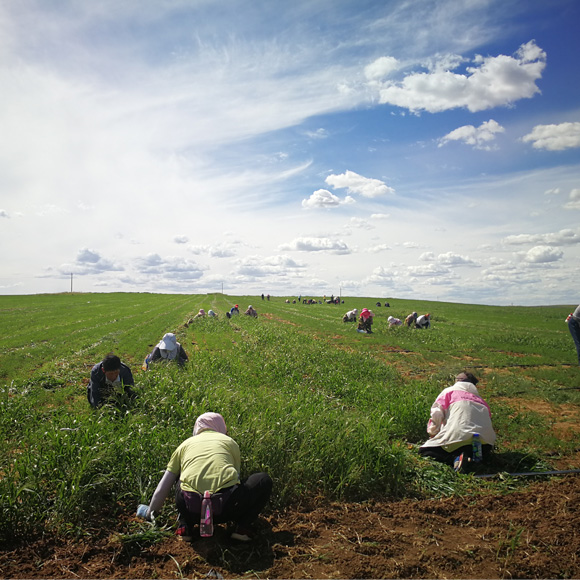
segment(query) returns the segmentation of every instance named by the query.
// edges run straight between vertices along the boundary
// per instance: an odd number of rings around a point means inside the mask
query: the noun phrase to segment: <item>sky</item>
[[[574,0],[321,0],[22,0],[0,3],[0,295],[66,292],[136,292],[292,296],[366,296],[497,305],[579,304],[580,199],[580,2]]]

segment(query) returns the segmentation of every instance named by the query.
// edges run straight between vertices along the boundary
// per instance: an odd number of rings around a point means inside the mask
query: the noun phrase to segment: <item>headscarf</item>
[[[211,412],[206,412],[198,417],[194,425],[193,434],[195,436],[206,430],[212,430],[223,434],[227,434],[227,430],[225,421],[219,413]]]
[[[201,315],[205,315],[205,310],[202,308],[200,308],[199,313]]]
[[[368,319],[371,315],[370,311],[366,308],[363,308],[360,315],[364,320]]]

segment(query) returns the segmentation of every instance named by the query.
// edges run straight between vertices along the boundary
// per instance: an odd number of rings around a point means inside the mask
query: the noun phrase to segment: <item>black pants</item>
[[[472,443],[461,447],[451,452],[447,452],[441,447],[425,447],[419,448],[419,453],[424,457],[429,457],[435,460],[452,466],[456,457],[462,453],[467,453],[470,458],[472,455]],[[485,443],[482,447],[483,458],[486,459],[493,450],[493,446]]]
[[[256,519],[270,498],[273,482],[268,473],[256,473],[251,475],[240,484],[220,490],[217,495],[223,494],[223,502],[219,502],[220,506],[214,510],[214,523],[223,523],[231,521],[243,526],[248,526]],[[176,493],[176,505],[180,515],[180,523],[185,524],[191,529],[200,522],[201,502],[201,495],[183,491],[178,481]]]

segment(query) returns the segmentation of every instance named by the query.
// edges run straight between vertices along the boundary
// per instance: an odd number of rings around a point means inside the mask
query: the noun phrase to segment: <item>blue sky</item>
[[[387,0],[379,1],[116,0],[23,0],[0,3],[0,244],[0,294],[68,292],[72,273],[75,291],[129,291],[238,294],[378,296],[489,304],[577,304],[580,251],[580,3],[575,0]]]

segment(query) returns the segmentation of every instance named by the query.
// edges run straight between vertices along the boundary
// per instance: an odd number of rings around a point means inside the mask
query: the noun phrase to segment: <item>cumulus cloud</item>
[[[270,257],[254,256],[248,256],[243,259],[238,261],[236,268],[236,273],[243,276],[256,277],[276,276],[283,277],[288,275],[288,273],[297,271],[305,268],[304,264],[300,263],[285,255],[279,255]]]
[[[173,239],[174,242],[178,244],[184,244],[188,243],[189,239],[187,236],[182,235],[180,236],[175,236]]]
[[[174,280],[196,280],[202,277],[204,271],[208,268],[198,265],[196,262],[179,257],[171,256],[163,259],[159,254],[153,253],[136,260],[136,268],[139,273],[150,276],[168,278]]]
[[[393,249],[387,244],[381,244],[379,245],[373,246],[366,249],[365,251],[369,253],[377,253]]]
[[[363,285],[370,284],[375,284],[381,286],[392,286],[394,282],[394,277],[399,273],[395,270],[388,270],[381,266],[374,268],[372,274],[363,280]]]
[[[580,209],[580,189],[576,188],[570,192],[569,197],[569,202],[563,206],[567,209]]]
[[[295,251],[312,252],[317,252],[321,251],[328,252],[335,254],[350,254],[351,251],[347,244],[341,240],[332,240],[328,238],[300,237],[289,243],[279,246],[279,250],[286,251],[291,250]]]
[[[325,180],[327,184],[337,189],[345,188],[351,194],[357,194],[369,198],[374,198],[394,193],[394,189],[388,186],[382,181],[377,179],[364,177],[354,172],[348,170],[344,173],[339,175],[329,175]]]
[[[541,76],[546,64],[546,53],[532,41],[520,46],[514,56],[501,55],[493,57],[476,56],[472,66],[468,66],[464,73],[451,72],[463,59],[455,57],[441,57],[429,65],[429,72],[414,72],[408,75],[400,82],[387,81],[382,84],[379,91],[379,99],[381,103],[394,105],[416,112],[425,111],[434,113],[457,108],[466,108],[472,112],[508,105],[522,98],[530,98],[540,91],[535,83]]]
[[[5,218],[10,218],[9,213],[2,209],[0,209],[0,217]]]
[[[580,243],[580,239],[579,230],[575,231],[571,229],[565,229],[558,232],[539,234],[521,234],[508,236],[503,239],[503,243],[511,245],[539,244],[544,245],[571,245]]]
[[[535,126],[531,132],[522,138],[522,142],[531,142],[534,149],[543,149],[553,151],[559,151],[567,149],[580,147],[580,122],[568,122],[566,123]]]
[[[439,147],[441,147],[450,141],[461,141],[468,145],[472,145],[475,149],[486,150],[492,150],[490,142],[494,140],[497,133],[501,133],[506,130],[494,120],[492,119],[483,123],[478,128],[471,125],[462,126],[450,132],[439,140]]]
[[[449,269],[436,263],[432,263],[427,265],[411,266],[408,269],[409,274],[413,276],[422,277],[438,276],[450,274],[451,272]]]
[[[439,254],[437,257],[437,263],[444,264],[450,266],[472,266],[477,265],[471,258],[450,252],[443,254]]]
[[[370,215],[371,219],[375,219],[379,220],[388,219],[390,216],[390,214],[376,213]]]
[[[206,254],[211,257],[220,258],[226,258],[235,256],[236,252],[233,250],[229,244],[221,244],[216,246],[206,245],[200,245],[189,247],[188,250],[192,253],[196,255]]]
[[[319,189],[312,193],[312,194],[309,198],[302,201],[302,205],[305,209],[324,208],[328,208],[337,207],[345,203],[351,203],[355,200],[349,196],[342,200],[331,192],[325,189]]]
[[[370,81],[374,81],[383,79],[399,69],[400,65],[399,61],[395,58],[390,56],[385,56],[377,59],[373,62],[365,67],[364,72],[366,78]]]
[[[558,195],[560,192],[560,188],[551,188],[553,189],[549,189],[544,192],[545,195]]]
[[[528,263],[538,264],[554,262],[560,260],[563,256],[563,251],[558,248],[543,246],[536,246],[528,251],[524,256],[524,261]]]
[[[98,252],[87,248],[83,248],[78,251],[76,259],[74,263],[65,263],[58,267],[58,272],[63,275],[71,274],[83,275],[99,274],[109,271],[123,271],[124,269],[121,265],[115,264],[111,261],[102,257]]]
[[[347,227],[361,229],[374,229],[375,227],[374,225],[370,224],[368,220],[360,218],[352,217],[347,224]]]
[[[424,252],[424,253],[420,255],[418,259],[421,261],[435,261],[436,257],[434,253],[432,252]]]

